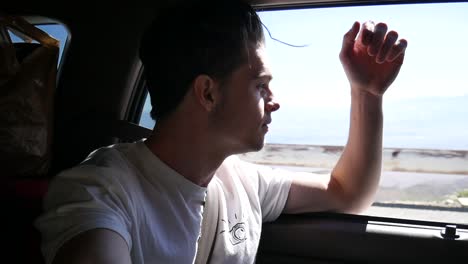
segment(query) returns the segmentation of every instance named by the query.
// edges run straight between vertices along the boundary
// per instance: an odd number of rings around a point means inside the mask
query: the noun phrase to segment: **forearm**
[[[350,124],[348,141],[338,162],[332,172],[330,186],[331,190],[338,192],[338,196],[342,202],[339,211],[348,212],[360,212],[371,204],[380,179],[382,154],[382,132],[383,128],[382,97],[370,94],[362,89],[358,89],[354,86],[351,90],[351,105]]]
[[[329,177],[294,177],[284,211],[288,213],[293,213],[319,211],[333,211],[353,213],[358,213],[365,209],[372,203],[380,178],[382,158],[382,133],[383,127],[382,96],[395,79],[402,65],[407,44],[406,40],[402,39],[398,40],[398,33],[394,31],[387,32],[387,25],[383,23],[374,24],[373,22],[368,23],[360,29],[360,24],[356,21],[350,30],[344,35],[340,58],[343,68],[351,86],[351,108],[350,127],[348,141],[340,158]]]

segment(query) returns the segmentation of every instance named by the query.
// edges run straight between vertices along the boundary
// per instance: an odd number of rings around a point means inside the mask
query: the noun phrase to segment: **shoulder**
[[[290,171],[280,168],[275,168],[270,166],[259,164],[252,163],[241,159],[237,156],[229,156],[224,162],[221,168],[225,168],[224,171],[230,172],[230,176],[235,176],[240,178],[244,185],[248,184],[253,186],[260,191],[273,185],[284,185],[289,187],[294,176],[295,172]]]
[[[232,156],[227,157],[223,162],[220,167],[220,169],[228,169],[239,174],[252,173],[253,173],[258,170],[258,169],[260,165],[255,164],[245,161],[241,159],[236,155],[232,155]]]
[[[233,177],[237,177],[242,179],[249,178],[256,178],[256,165],[251,163],[245,162],[235,155],[226,158],[218,169],[217,174],[220,178],[229,177],[229,178]]]
[[[224,161],[217,171],[217,176],[221,181],[225,182],[238,182],[242,184],[245,188],[257,190],[259,183],[259,177],[261,177],[261,171],[263,166],[255,164],[245,161],[241,159],[238,156],[234,155],[225,159]]]
[[[131,145],[125,144],[119,144],[106,147],[100,148],[92,152],[81,164],[63,171],[54,177],[49,187],[48,193],[47,197],[69,197],[70,199],[74,196],[88,195],[96,190],[100,192],[110,192],[118,194],[125,195],[137,184],[136,174],[127,156]]]
[[[123,160],[125,163],[128,159],[128,155],[131,154],[131,151],[137,143],[124,143],[120,144],[117,144],[99,148],[90,153],[87,157],[77,168],[88,165],[100,167],[119,166]]]
[[[104,174],[112,173],[114,177],[115,177],[121,174],[128,174],[129,171],[136,169],[132,165],[134,157],[137,155],[136,152],[139,143],[120,143],[122,144],[117,144],[99,148],[89,154],[87,158],[77,166],[65,172],[68,173],[76,171],[94,171],[102,175]]]
[[[258,177],[268,177],[275,176],[279,174],[281,175],[285,175],[285,171],[281,169],[274,168],[265,165],[252,163],[244,160],[235,155],[229,157],[224,161],[220,167],[220,170],[224,170],[228,171],[232,174],[235,174],[242,178],[248,178],[257,180]]]
[[[88,156],[83,162],[76,166],[63,171],[57,175],[56,180],[65,179],[76,181],[81,181],[92,182],[93,180],[106,182],[107,181],[124,181],[129,179],[128,175],[132,168],[131,168],[127,153],[130,146],[127,144],[119,144],[100,148],[92,152]]]

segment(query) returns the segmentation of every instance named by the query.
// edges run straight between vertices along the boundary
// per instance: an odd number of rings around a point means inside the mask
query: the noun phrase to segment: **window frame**
[[[53,18],[50,18],[42,16],[23,16],[24,19],[35,26],[52,25],[58,25],[62,26],[65,30],[67,34],[67,37],[63,46],[63,48],[61,51],[61,58],[58,64],[57,71],[57,82],[58,84],[61,76],[61,75],[67,56],[66,56],[69,50],[70,44],[72,37],[71,31],[67,25],[61,21]]]
[[[400,0],[387,0],[375,1],[369,0],[357,1],[335,0],[329,1],[316,1],[310,2],[292,1],[290,3],[279,1],[273,1],[274,3],[259,1],[255,1],[253,6],[256,11],[278,11],[291,10],[346,7],[367,6],[401,5],[420,4],[451,3],[468,3],[468,1],[452,0],[440,1],[408,0],[404,1]],[[313,219],[336,220],[347,222],[373,222],[385,224],[392,224],[404,226],[407,225],[419,226],[422,228],[427,227],[444,228],[448,225],[455,225],[460,230],[468,231],[468,224],[439,221],[409,219],[389,217],[365,215],[356,215],[332,212],[319,212],[315,213],[298,214],[298,218]],[[142,73],[141,73],[135,86],[134,96],[131,101],[130,111],[128,111],[126,120],[134,123],[139,124],[143,113],[143,109],[147,96],[149,96],[146,86],[146,81]],[[290,216],[287,215],[282,217],[289,219]]]

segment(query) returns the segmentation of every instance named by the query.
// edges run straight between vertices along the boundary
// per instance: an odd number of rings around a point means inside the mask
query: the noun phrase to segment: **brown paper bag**
[[[59,49],[58,41],[20,17],[0,16],[0,176],[11,177],[26,177],[35,176],[39,177],[45,175],[50,165],[53,123],[53,101],[56,82],[57,65]],[[13,44],[7,32],[7,28],[21,32],[22,38],[30,38],[40,43],[17,43]]]

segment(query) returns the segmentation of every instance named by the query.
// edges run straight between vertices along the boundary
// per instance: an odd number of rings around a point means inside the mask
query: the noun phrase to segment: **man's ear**
[[[213,110],[220,99],[219,86],[218,82],[209,76],[204,74],[201,74],[196,77],[193,82],[193,86],[192,88],[197,101],[206,111],[210,112]]]

